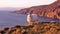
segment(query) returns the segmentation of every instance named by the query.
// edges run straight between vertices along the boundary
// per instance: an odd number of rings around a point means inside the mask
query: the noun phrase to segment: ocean
[[[0,28],[11,27],[13,27],[15,25],[19,25],[28,24],[27,19],[27,15],[25,14],[20,14],[12,13],[9,11],[0,11]],[[58,22],[59,20],[47,18],[45,17],[39,17],[39,21],[42,22],[42,21],[45,22],[55,21]]]

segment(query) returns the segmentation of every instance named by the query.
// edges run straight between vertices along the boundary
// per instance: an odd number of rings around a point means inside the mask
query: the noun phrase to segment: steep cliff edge
[[[38,16],[42,16],[50,18],[55,18],[60,19],[60,0],[58,0],[53,3],[49,5],[36,6],[35,6],[28,8],[22,9],[14,12],[20,14],[25,14],[29,12],[37,14]]]

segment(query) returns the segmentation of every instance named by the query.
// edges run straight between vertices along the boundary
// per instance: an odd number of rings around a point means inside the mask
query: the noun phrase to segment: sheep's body
[[[38,17],[37,14],[28,14],[27,16],[27,20],[30,24],[31,23],[38,21]]]

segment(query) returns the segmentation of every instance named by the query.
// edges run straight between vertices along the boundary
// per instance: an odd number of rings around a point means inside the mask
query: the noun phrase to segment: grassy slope
[[[49,22],[40,22],[38,23],[34,23],[29,25],[29,24],[21,26],[19,25],[13,26],[15,27],[8,28],[4,28],[4,29],[0,31],[0,33],[5,34],[60,34],[60,24],[55,22],[47,23]]]

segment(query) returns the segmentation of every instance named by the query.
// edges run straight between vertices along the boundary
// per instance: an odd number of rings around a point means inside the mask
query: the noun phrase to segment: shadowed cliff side
[[[23,9],[16,11],[15,12],[15,13],[22,14],[26,14],[31,11],[31,13],[34,13],[38,15],[38,16],[42,16],[50,18],[54,18],[53,19],[55,18],[60,19],[60,0],[58,0],[49,5],[45,5],[39,6],[35,6],[28,8]]]

